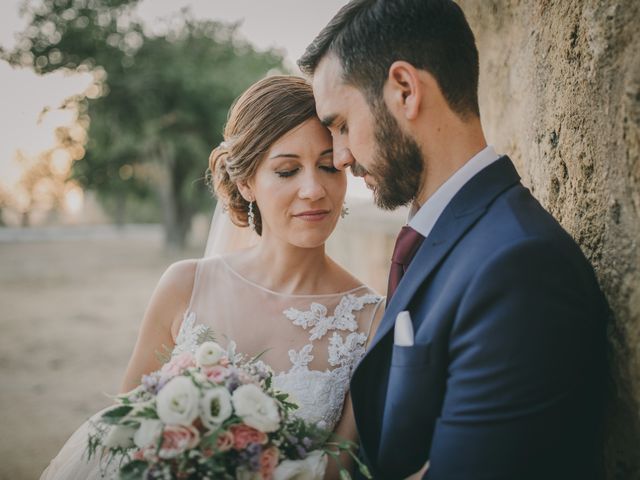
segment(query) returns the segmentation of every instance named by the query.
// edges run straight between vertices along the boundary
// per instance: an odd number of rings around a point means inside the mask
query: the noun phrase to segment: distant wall
[[[605,459],[608,479],[640,479],[640,56],[640,2],[636,0],[481,0],[459,0],[476,35],[481,65],[480,84],[481,112],[488,140],[514,160],[525,184],[574,237],[593,264],[614,313],[609,333],[614,384],[613,401],[609,409]]]

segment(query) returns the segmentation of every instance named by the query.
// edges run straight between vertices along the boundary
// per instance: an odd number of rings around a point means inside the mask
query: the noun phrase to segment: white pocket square
[[[402,311],[397,315],[394,328],[394,344],[397,346],[413,346],[414,342],[414,335],[411,317],[408,311]]]

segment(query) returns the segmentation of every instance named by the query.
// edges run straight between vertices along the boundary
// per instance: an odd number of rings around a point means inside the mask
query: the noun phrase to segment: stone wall
[[[574,237],[593,264],[614,314],[609,331],[612,379],[612,396],[608,412],[605,454],[606,478],[611,479],[640,479],[640,247],[640,40],[640,1],[633,0],[459,0],[475,33],[480,55],[480,105],[488,141],[514,160],[525,184]]]

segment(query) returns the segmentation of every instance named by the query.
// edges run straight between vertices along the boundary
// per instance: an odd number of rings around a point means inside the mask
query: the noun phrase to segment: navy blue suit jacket
[[[451,201],[419,249],[390,303],[367,353],[358,366],[351,381],[351,393],[363,456],[375,478],[400,479],[419,470],[428,459],[430,464],[426,479],[585,479],[597,476],[603,384],[606,305],[591,267],[574,241],[519,182],[519,177],[509,158],[503,157],[474,176]],[[393,325],[398,312],[409,310],[415,331],[415,346],[403,347],[393,345]]]

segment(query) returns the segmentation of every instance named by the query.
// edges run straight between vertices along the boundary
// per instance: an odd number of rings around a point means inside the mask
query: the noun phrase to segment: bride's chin
[[[289,237],[289,243],[299,248],[314,249],[323,246],[326,242],[329,236],[325,234],[319,234],[319,232],[309,232],[305,234],[303,233]]]

